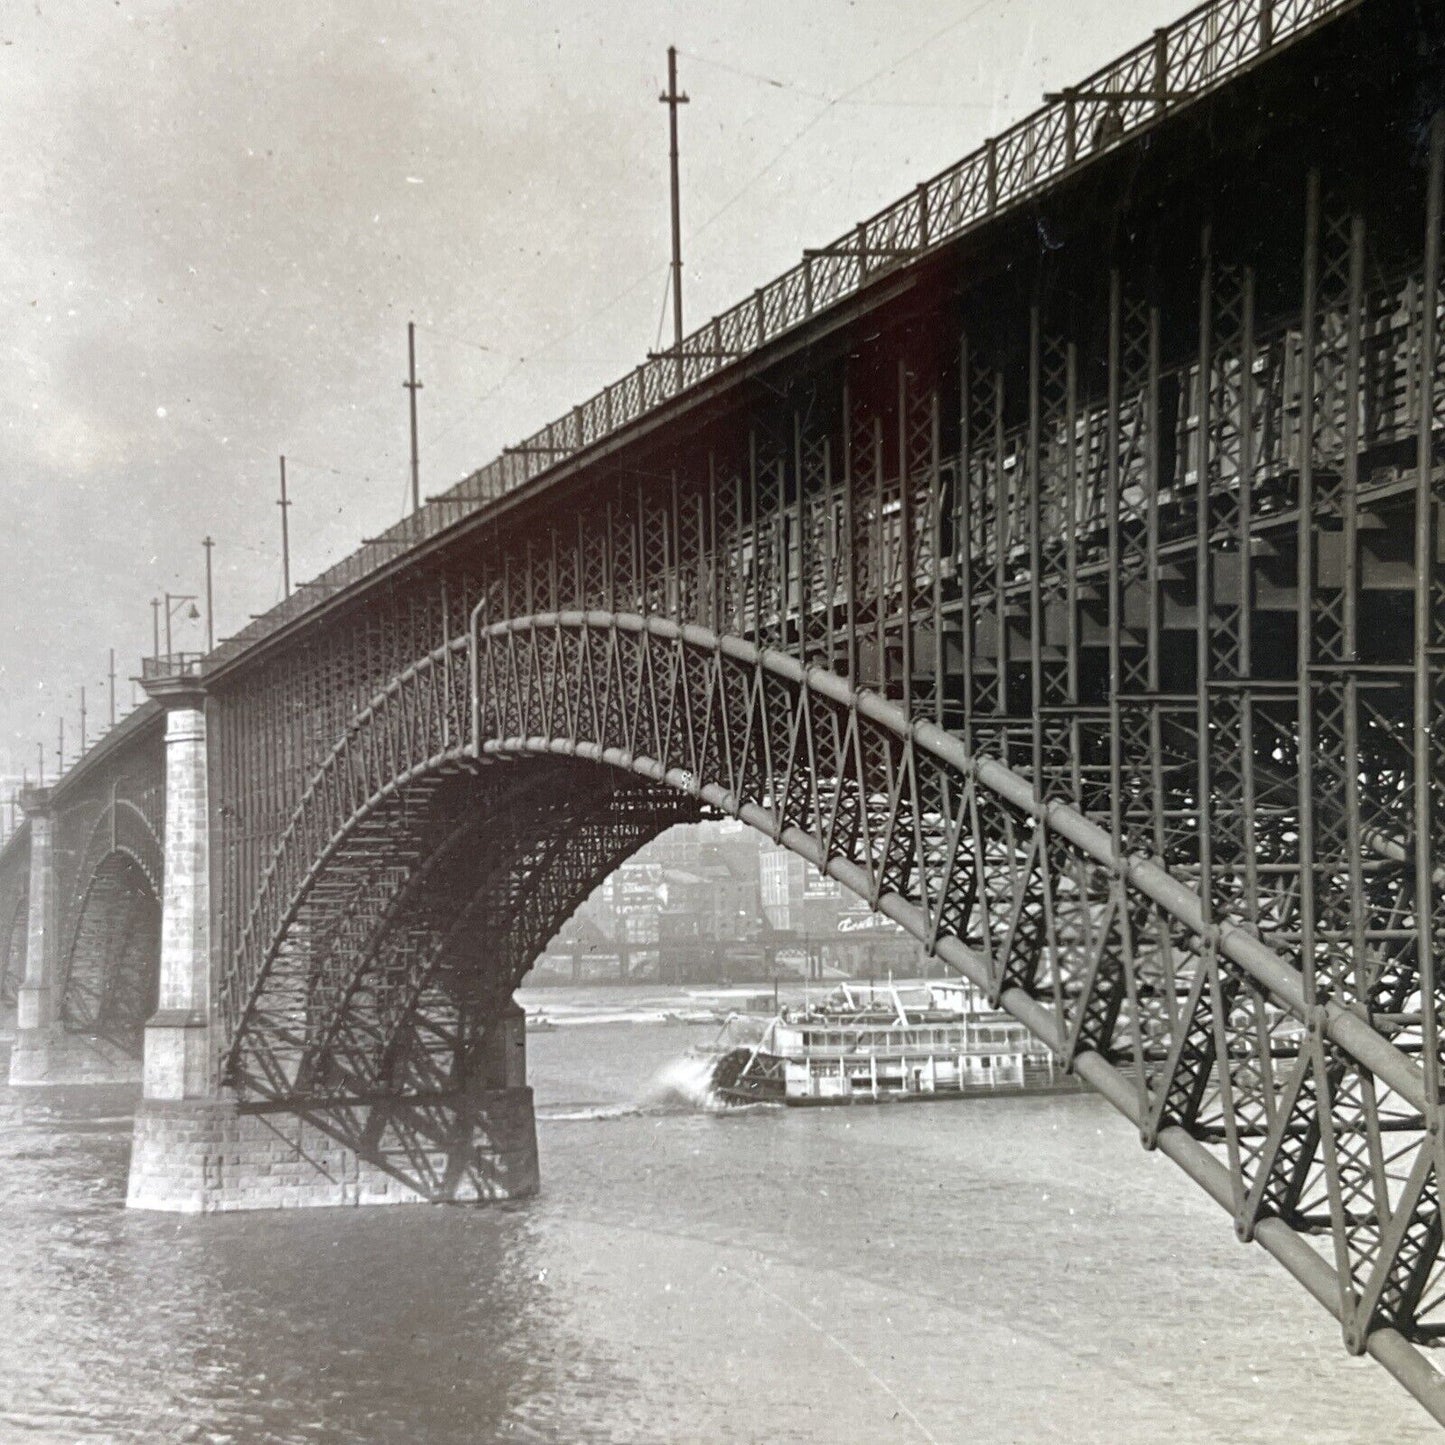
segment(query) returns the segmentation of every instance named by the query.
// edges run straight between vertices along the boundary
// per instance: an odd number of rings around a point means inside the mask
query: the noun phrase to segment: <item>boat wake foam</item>
[[[654,1075],[647,1093],[648,1102],[657,1107],[683,1108],[696,1111],[719,1112],[726,1106],[714,1087],[717,1058],[688,1054],[671,1060]]]

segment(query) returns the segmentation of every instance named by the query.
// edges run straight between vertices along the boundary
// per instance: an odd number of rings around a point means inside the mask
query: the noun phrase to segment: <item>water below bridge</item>
[[[564,1026],[528,1039],[545,1183],[540,1199],[491,1209],[409,1208],[179,1219],[123,1211],[131,1091],[0,1092],[0,1440],[35,1442],[616,1442],[877,1441],[1017,1442],[1400,1442],[1438,1439],[1420,1409],[1371,1364],[1344,1356],[1334,1326],[1260,1253],[1234,1244],[1229,1221],[1092,1096],[813,1111],[710,1112],[663,1087],[669,1062],[710,1029],[662,1020],[684,1000],[678,991],[572,989],[537,995]]]

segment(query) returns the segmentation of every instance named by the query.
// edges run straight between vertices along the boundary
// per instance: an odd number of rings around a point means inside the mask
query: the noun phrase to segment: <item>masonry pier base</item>
[[[11,1086],[91,1085],[140,1083],[142,1071],[141,1059],[135,1051],[103,1037],[73,1031],[59,1024],[15,1029],[10,1055],[9,1082]]]
[[[331,1105],[312,1111],[241,1104],[231,1100],[144,1100],[136,1116],[127,1202],[128,1207],[182,1213],[437,1202],[485,1202],[527,1197],[537,1192],[539,1176],[531,1089],[519,1087],[375,1102],[343,1110]]]

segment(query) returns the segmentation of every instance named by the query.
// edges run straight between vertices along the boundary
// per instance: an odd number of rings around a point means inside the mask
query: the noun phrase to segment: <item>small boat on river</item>
[[[1049,1051],[1012,1017],[980,1006],[977,995],[967,983],[948,981],[905,985],[844,983],[820,1000],[783,1007],[767,1024],[732,1018],[707,1052],[717,1058],[712,1087],[730,1102],[776,1102],[799,1106],[954,1098],[1000,1093],[1073,1091],[1081,1085],[1059,1068]]]

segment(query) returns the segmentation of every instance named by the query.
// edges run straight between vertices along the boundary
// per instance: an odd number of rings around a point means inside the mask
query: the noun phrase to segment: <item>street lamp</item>
[[[191,604],[185,618],[190,621],[198,621],[201,615],[196,605],[196,596],[192,594],[172,594],[165,592],[165,612],[166,656],[168,660],[173,656],[172,633],[172,621],[178,608],[188,603]]]

